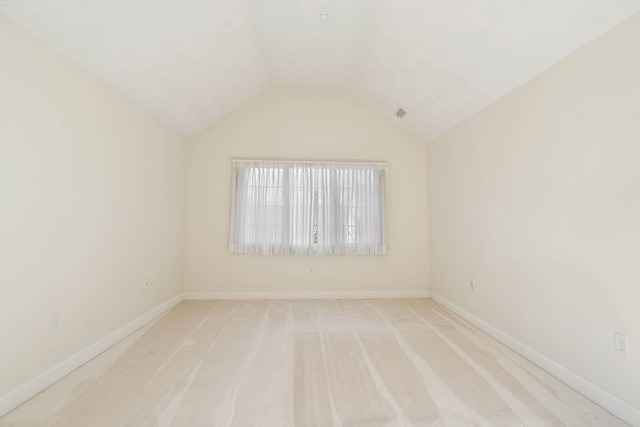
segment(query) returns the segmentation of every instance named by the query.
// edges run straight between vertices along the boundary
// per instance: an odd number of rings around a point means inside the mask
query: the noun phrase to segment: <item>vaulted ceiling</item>
[[[352,90],[382,112],[426,142],[483,108],[638,10],[639,0],[488,1],[484,0],[452,1],[271,1],[179,1],[82,1],[1,1],[0,11],[117,89],[185,136],[195,136],[271,85],[343,87]],[[400,106],[408,113],[401,121],[393,115]]]

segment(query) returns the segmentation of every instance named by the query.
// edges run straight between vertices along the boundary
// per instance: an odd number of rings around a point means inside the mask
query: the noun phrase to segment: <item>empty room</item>
[[[640,426],[640,0],[492,1],[303,1],[140,0],[62,1],[4,0],[0,2],[0,426],[131,427],[314,426]]]

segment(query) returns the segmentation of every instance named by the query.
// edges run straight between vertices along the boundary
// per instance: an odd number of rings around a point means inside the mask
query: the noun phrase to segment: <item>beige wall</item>
[[[153,308],[182,292],[186,190],[187,145],[184,139],[107,86],[45,45],[4,17],[0,16],[0,194],[2,198],[0,260],[0,395],[4,395]],[[48,317],[54,311],[59,312],[59,327],[54,331],[48,332]],[[144,278],[151,280],[149,289],[143,289]]]
[[[376,291],[427,290],[427,248],[425,179],[425,147],[350,92],[336,89],[292,88],[277,87],[268,90],[192,141],[190,145],[187,238],[185,273],[185,291],[211,292],[266,291]],[[389,250],[387,256],[268,256],[233,254],[228,252],[231,158],[280,159],[368,160],[389,162]]]
[[[640,18],[636,15],[428,145],[427,154],[429,217],[430,283],[433,291],[516,339],[635,406],[640,407],[640,147]],[[614,329],[629,335],[630,357],[614,353]],[[475,282],[475,292],[470,291],[470,280]]]

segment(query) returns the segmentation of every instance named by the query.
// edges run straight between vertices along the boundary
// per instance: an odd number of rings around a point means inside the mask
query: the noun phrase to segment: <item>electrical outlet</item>
[[[50,314],[48,324],[49,331],[53,331],[54,330],[58,327],[59,321],[59,314],[56,312],[54,312]]]
[[[615,344],[615,348],[616,352],[620,353],[626,356],[630,355],[629,354],[628,349],[628,338],[627,336],[623,334],[618,332],[614,332]]]
[[[144,283],[144,287],[145,289],[148,288],[150,283],[149,284],[149,279],[145,278]]]

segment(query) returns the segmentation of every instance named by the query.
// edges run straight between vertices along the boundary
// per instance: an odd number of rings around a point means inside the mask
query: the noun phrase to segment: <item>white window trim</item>
[[[381,253],[371,254],[374,255],[382,255],[386,254],[389,248],[389,239],[388,229],[389,225],[388,216],[389,205],[387,197],[388,175],[389,164],[384,162],[348,161],[300,160],[258,159],[231,159],[232,176],[231,187],[231,211],[230,224],[229,247],[231,252],[242,253],[241,251],[234,250],[234,235],[236,216],[235,210],[237,203],[237,185],[238,179],[237,172],[239,167],[265,167],[265,165],[293,165],[297,164],[320,168],[330,166],[346,166],[353,165],[359,168],[370,166],[374,169],[382,171],[383,182],[380,189],[381,193],[380,195],[384,208],[382,214],[383,227],[381,231],[382,235],[383,248]],[[312,250],[306,254],[317,254],[319,247],[315,238],[313,238]]]

